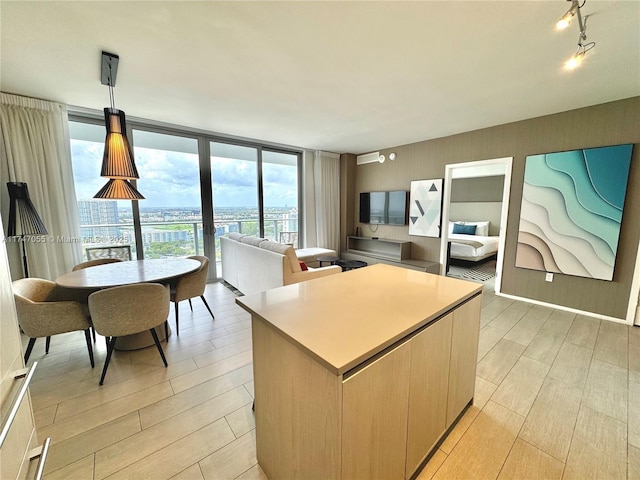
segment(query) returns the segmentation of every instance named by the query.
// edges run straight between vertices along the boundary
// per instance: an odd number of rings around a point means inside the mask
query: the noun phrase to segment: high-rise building
[[[112,226],[104,227],[99,225],[118,225],[118,214],[117,201],[111,200],[78,200],[78,207],[83,243],[111,243],[107,239],[112,238],[114,239],[120,237],[120,230],[118,226]]]

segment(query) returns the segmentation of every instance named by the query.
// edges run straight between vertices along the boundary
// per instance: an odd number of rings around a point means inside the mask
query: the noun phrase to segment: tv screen
[[[376,224],[405,225],[407,216],[407,191],[388,191],[386,192],[366,192],[360,193],[360,208],[359,217],[361,223]]]

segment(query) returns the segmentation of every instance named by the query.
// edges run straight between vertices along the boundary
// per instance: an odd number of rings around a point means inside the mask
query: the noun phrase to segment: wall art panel
[[[442,212],[442,199],[443,179],[434,179],[432,180],[423,180],[411,181],[409,217],[409,235],[433,237],[440,237],[440,232]]]
[[[632,152],[632,144],[533,155],[526,158],[524,182],[516,256],[517,267],[611,281],[613,276]]]

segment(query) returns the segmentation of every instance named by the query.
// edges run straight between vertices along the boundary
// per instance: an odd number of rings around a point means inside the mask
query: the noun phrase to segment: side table
[[[364,267],[368,266],[368,263],[363,261],[355,260],[339,260],[336,264],[342,267],[343,272]]]
[[[319,263],[319,266],[322,267],[324,262],[326,262],[330,264],[328,265],[334,265],[338,260],[339,262],[340,258],[336,256],[318,256],[316,258]]]

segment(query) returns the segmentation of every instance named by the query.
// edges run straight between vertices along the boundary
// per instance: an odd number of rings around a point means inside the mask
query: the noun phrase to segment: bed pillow
[[[475,235],[476,233],[476,229],[477,229],[476,225],[468,225],[457,223],[455,223],[453,227],[453,234],[458,234]]]
[[[478,222],[461,222],[465,225],[475,225],[476,227],[476,231],[475,235],[482,236],[489,236],[489,221],[482,221]]]
[[[476,227],[475,235],[482,236],[489,236],[489,227],[490,221],[481,221],[477,222],[467,221],[459,221],[453,222],[449,221],[449,233],[454,233],[453,230],[455,224],[468,225],[475,225]]]

